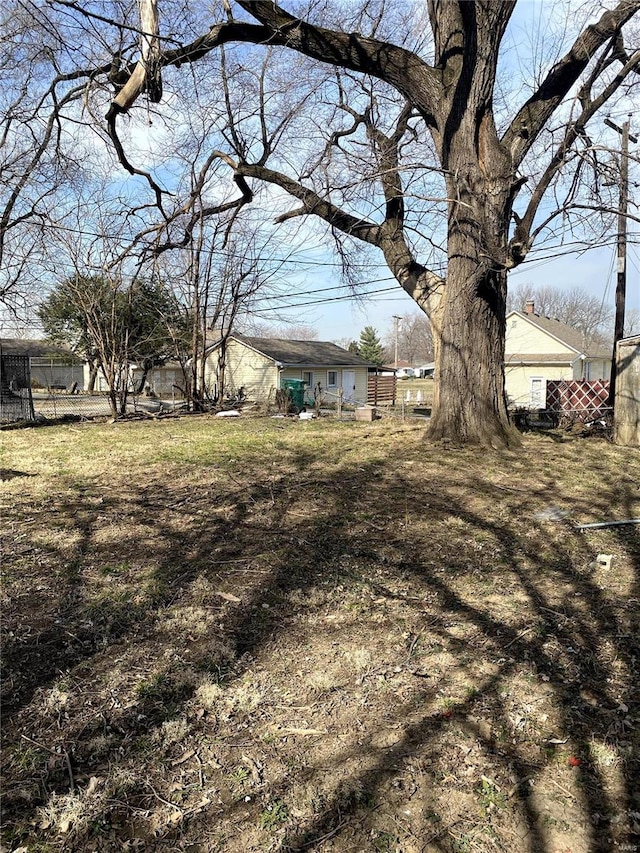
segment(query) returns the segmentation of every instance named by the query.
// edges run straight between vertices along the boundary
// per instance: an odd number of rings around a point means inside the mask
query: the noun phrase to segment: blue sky
[[[278,288],[283,296],[271,301],[261,300],[255,319],[276,325],[285,317],[295,324],[313,327],[321,340],[357,339],[364,325],[373,325],[383,337],[391,329],[393,316],[416,312],[417,307],[390,275],[381,255],[372,251],[363,259],[362,296],[352,297],[341,281],[339,266],[328,247],[330,238],[321,236],[320,229],[309,226],[283,246],[283,256],[290,249],[302,263],[298,268],[284,271]],[[518,285],[570,287],[579,286],[608,305],[613,305],[615,285],[615,232],[609,245],[577,254],[573,253],[549,257],[563,250],[542,245],[531,252],[527,262],[511,273],[510,284]],[[584,14],[585,4],[571,0],[523,0],[516,8],[510,27],[510,34],[502,68],[507,101],[521,102],[527,95],[520,82],[532,73],[527,63],[532,54],[543,64],[553,60],[552,51],[562,49],[554,41],[550,26],[542,28],[551,13],[561,22],[572,2],[577,15]],[[163,171],[166,125],[161,121],[148,122],[146,115],[139,122],[131,118],[121,129],[129,128],[131,149],[141,162],[153,162],[153,150],[158,158],[160,176],[170,177]],[[640,256],[638,248],[639,225],[630,221],[629,229],[632,234],[629,245],[627,299],[628,308],[640,311]],[[137,179],[126,176],[108,160],[104,166],[117,191],[124,195]],[[269,220],[278,206],[277,192],[272,190],[267,199]],[[100,162],[102,148],[91,137],[85,143]],[[596,137],[602,134],[604,116],[596,116],[593,121]],[[167,94],[164,110],[170,117],[175,106]],[[619,147],[619,137],[611,130],[608,144]],[[627,116],[626,110],[613,116],[620,125]],[[291,199],[283,203],[284,209],[291,206]],[[635,192],[632,175],[631,201]],[[638,119],[632,131],[638,132]]]
[[[310,266],[302,273],[291,277],[290,292],[298,295],[287,300],[278,300],[278,305],[298,302],[300,306],[284,312],[271,310],[269,303],[262,303],[257,319],[276,323],[281,313],[296,324],[304,324],[316,329],[321,340],[357,339],[364,325],[373,325],[382,336],[392,328],[394,314],[402,315],[417,312],[417,307],[389,274],[384,264],[368,268],[370,283],[362,289],[386,291],[367,296],[350,298],[348,289],[341,284],[338,267],[332,267],[330,255],[317,251],[312,254],[321,266]],[[611,246],[595,248],[580,254],[572,253],[546,259],[545,255],[554,254],[562,250],[541,248],[531,253],[530,260],[512,272],[509,280],[511,285],[551,286],[561,288],[583,287],[586,293],[598,297],[606,305],[613,306],[616,283],[615,261],[616,247],[614,242]],[[628,246],[627,308],[640,311],[640,254],[636,243]]]
[[[305,291],[310,295],[293,298],[283,303],[289,305],[297,300],[300,306],[285,313],[292,322],[313,327],[321,339],[331,340],[357,339],[363,326],[373,325],[383,337],[393,326],[393,315],[417,312],[417,307],[389,274],[379,255],[370,254],[363,290],[380,292],[359,298],[347,299],[348,290],[340,287],[339,269],[327,252],[317,249],[300,253],[311,262],[302,272],[293,276],[288,286],[293,294]],[[567,39],[576,36],[566,28],[567,14],[572,15],[574,24],[582,27],[592,20],[586,17],[595,8],[573,0],[524,0],[517,5],[509,27],[501,69],[501,91],[509,103],[521,103],[526,96],[526,83],[535,73],[531,62],[548,68],[568,47]],[[554,240],[555,247],[541,242],[535,245],[526,262],[511,273],[509,280],[511,286],[550,286],[566,289],[578,286],[607,306],[613,306],[616,283],[615,223],[608,244],[579,252],[568,252]],[[638,246],[639,226],[630,219],[628,227],[627,309],[640,311],[640,252]],[[604,126],[604,115],[596,115],[587,129],[598,142],[617,150],[620,143],[619,136]],[[621,125],[633,103],[616,104],[615,121]],[[266,306],[260,317],[273,322],[278,322],[277,314]],[[631,161],[631,212],[633,208],[635,166]],[[543,203],[539,216],[544,217],[551,209]],[[603,10],[595,7],[596,18]],[[319,242],[316,232],[313,243]],[[303,304],[315,301],[315,305]]]

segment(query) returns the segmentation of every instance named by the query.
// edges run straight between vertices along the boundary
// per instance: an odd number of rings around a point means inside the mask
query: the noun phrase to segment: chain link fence
[[[82,393],[72,394],[61,392],[55,392],[33,391],[33,404],[36,419],[42,419],[53,420],[66,417],[73,417],[90,419],[94,418],[111,416],[111,412],[108,399],[106,394],[90,394]],[[165,400],[143,397],[130,397],[127,403],[127,414],[133,414],[143,412],[151,414],[173,411],[184,406],[184,400],[180,399],[172,400]]]

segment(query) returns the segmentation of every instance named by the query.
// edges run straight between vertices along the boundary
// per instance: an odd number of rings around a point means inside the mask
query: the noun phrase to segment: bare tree
[[[434,348],[430,322],[424,314],[416,312],[403,315],[398,323],[398,354],[399,358],[412,364],[432,361]],[[395,323],[385,337],[385,344],[389,363],[393,362],[395,354]]]
[[[632,309],[626,312],[625,321],[625,334],[630,336],[640,334],[640,310],[636,309]]]
[[[81,192],[82,181],[92,174],[92,158],[88,154],[91,143],[91,131],[84,136],[80,131],[80,117],[83,112],[82,126],[92,126],[89,83],[101,74],[108,75],[115,51],[119,50],[121,30],[111,27],[110,51],[105,51],[104,28],[98,20],[93,24],[93,38],[84,40],[84,45],[69,49],[78,37],[77,21],[70,15],[61,15],[45,4],[31,3],[27,1],[4,3],[0,13],[3,47],[0,65],[4,85],[0,91],[0,302],[13,314],[23,318],[32,313],[45,271],[50,267],[49,246],[52,228],[58,227],[69,202],[74,205],[73,194]]]
[[[354,274],[354,245],[381,252],[396,280],[430,318],[437,365],[435,398],[430,429],[431,436],[503,447],[518,440],[509,424],[504,391],[504,346],[507,273],[525,259],[535,240],[559,235],[567,227],[594,229],[594,208],[606,215],[614,207],[599,174],[603,141],[587,134],[598,111],[630,96],[640,67],[637,31],[640,0],[620,0],[573,14],[542,54],[532,57],[517,91],[509,83],[516,75],[505,54],[515,2],[428,0],[426,4],[360,3],[344,6],[327,2],[299,4],[259,0],[224,0],[219,18],[194,38],[198,4],[167,4],[160,19],[154,0],[141,0],[142,21],[114,4],[107,16],[68,0],[52,0],[47,14],[78,26],[87,19],[87,43],[80,52],[76,37],[66,39],[66,79],[56,78],[47,104],[89,81],[96,100],[113,86],[106,127],[121,165],[146,189],[159,220],[151,222],[151,208],[137,203],[134,214],[143,221],[132,239],[169,248],[185,240],[204,209],[208,217],[235,212],[255,201],[258,187],[271,186],[270,208],[279,207],[281,224],[318,219],[329,228],[348,278]],[[208,141],[199,174],[230,172],[230,192],[211,195],[205,209],[197,201],[203,193],[178,197],[164,186],[172,170],[153,167],[172,162],[166,147],[183,121],[197,121],[198,109],[216,113],[215,138]],[[142,114],[162,124],[165,134],[152,156],[135,147],[131,131]],[[547,38],[553,23],[544,21]]]
[[[268,298],[273,292],[273,279],[277,280],[287,256],[279,257],[277,241],[273,240],[269,229],[265,232],[251,220],[234,217],[232,224],[227,219],[202,217],[198,222],[190,225],[188,245],[177,251],[162,253],[157,264],[171,281],[189,319],[191,331],[191,341],[187,358],[182,358],[186,397],[197,411],[219,403],[225,394],[226,345],[230,335],[246,325],[259,298]],[[218,361],[215,386],[207,383],[206,361],[207,351],[215,343]]]
[[[309,325],[297,323],[286,323],[272,325],[262,324],[253,329],[254,333],[259,336],[276,338],[288,340],[296,340],[313,341],[318,340],[318,333],[316,329]]]
[[[507,272],[524,260],[536,236],[559,214],[577,201],[577,183],[572,183],[557,210],[538,218],[543,199],[572,160],[578,177],[585,162],[584,149],[590,146],[585,127],[599,109],[628,86],[631,76],[640,66],[640,49],[625,49],[624,30],[640,9],[640,0],[623,0],[584,28],[551,67],[531,83],[530,93],[498,127],[494,96],[501,46],[516,3],[430,1],[427,6],[434,46],[430,63],[416,50],[375,35],[363,35],[323,24],[317,16],[300,17],[274,2],[239,2],[232,5],[252,18],[235,18],[231,4],[226,4],[227,16],[196,41],[160,53],[159,66],[196,60],[230,42],[277,45],[338,68],[346,75],[362,75],[362,94],[368,89],[370,98],[349,98],[338,80],[337,106],[351,123],[340,126],[329,141],[333,147],[362,130],[370,146],[370,180],[377,179],[383,202],[376,217],[349,210],[349,188],[313,187],[313,181],[268,164],[268,153],[257,160],[236,149],[232,164],[234,176],[270,182],[296,198],[299,205],[282,216],[321,216],[335,231],[378,247],[401,285],[429,315],[434,333],[438,377],[431,428],[431,436],[496,445],[513,442],[506,409],[503,368]],[[432,139],[423,148],[443,177],[447,210],[447,276],[420,262],[407,235],[407,187],[401,150],[424,127]],[[514,214],[514,202],[528,178],[520,172],[526,157],[554,117],[561,127],[546,142],[550,153],[521,214]],[[131,107],[146,84],[127,70],[123,91],[112,104],[110,120]],[[373,78],[383,82],[389,108],[382,120],[378,89],[366,81]],[[561,112],[570,99],[570,111]]]

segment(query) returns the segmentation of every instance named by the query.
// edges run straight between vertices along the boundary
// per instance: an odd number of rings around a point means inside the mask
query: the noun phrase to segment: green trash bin
[[[300,379],[284,379],[282,382],[282,387],[288,391],[294,405],[298,412],[302,411],[305,405],[304,400],[304,396],[306,384],[304,380]]]

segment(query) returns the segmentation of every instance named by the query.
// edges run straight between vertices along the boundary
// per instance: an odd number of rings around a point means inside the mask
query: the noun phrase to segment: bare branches
[[[340,67],[372,75],[387,82],[412,99],[425,118],[434,116],[441,89],[441,76],[414,53],[385,41],[365,37],[357,33],[345,33],[314,25],[295,17],[271,0],[239,0],[239,5],[261,23],[272,30],[271,44],[282,44],[311,58]]]
[[[151,173],[133,166],[128,159],[123,146],[119,138],[116,127],[116,114],[112,112],[108,119],[107,124],[109,135],[113,143],[119,161],[129,174],[144,177],[154,192],[156,200],[157,207],[166,220],[167,215],[163,207],[163,202],[162,197],[164,192],[154,179]]]
[[[239,173],[237,163],[223,152],[215,150],[210,153],[195,179],[186,201],[172,212],[167,214],[161,223],[151,225],[135,235],[133,239],[123,250],[114,263],[120,263],[131,253],[136,246],[143,245],[143,257],[150,255],[155,258],[170,250],[184,248],[192,243],[194,232],[197,227],[201,227],[203,220],[229,213],[236,214],[245,204],[249,204],[253,199],[253,192],[243,175]],[[222,161],[233,170],[233,179],[241,194],[240,196],[217,204],[203,204],[203,197],[205,185],[210,175],[211,168],[216,161]],[[180,234],[174,236],[171,229],[177,222],[180,227]],[[227,233],[231,231],[232,221],[227,224]],[[165,239],[161,241],[163,234]]]
[[[261,25],[256,25],[235,21],[213,25],[207,33],[180,48],[163,51],[158,58],[158,67],[198,61],[213,50],[229,42],[284,46],[319,61],[372,75],[388,82],[412,100],[427,122],[432,123],[440,92],[441,81],[439,73],[410,51],[390,43],[354,34],[349,34],[312,25],[290,15],[272,2],[239,2]],[[117,83],[126,88],[126,96],[115,98],[111,105],[109,114],[127,111],[144,90],[146,75],[136,64],[119,73]]]
[[[547,217],[533,232],[532,229],[535,218],[541,203],[553,181],[571,157],[576,157],[572,152],[576,141],[585,135],[585,128],[588,122],[612,97],[632,72],[640,69],[640,50],[636,50],[598,95],[592,95],[592,89],[599,76],[616,58],[607,53],[597,62],[593,72],[579,91],[577,98],[579,112],[576,118],[567,123],[563,138],[555,150],[549,163],[537,183],[523,217],[518,218],[514,237],[511,242],[512,263],[519,263],[524,257],[538,234],[556,217],[565,214],[568,208],[567,203]]]
[[[621,29],[640,9],[640,0],[620,0],[615,9],[605,12],[597,23],[591,25],[577,38],[569,51],[549,72],[539,88],[534,94],[517,112],[507,131],[502,138],[502,143],[510,150],[515,166],[519,165],[535,139],[549,119],[560,105],[598,50],[612,39],[618,45]],[[637,64],[630,67],[628,73],[637,68]],[[600,63],[599,73],[606,67]],[[619,47],[616,56],[620,55]],[[630,64],[625,62],[625,68]]]
[[[294,216],[313,214],[323,219],[328,223],[349,235],[373,245],[379,245],[380,235],[380,226],[372,222],[354,216],[345,212],[335,205],[315,192],[283,173],[263,166],[252,164],[239,164],[238,169],[239,173],[246,177],[257,178],[280,187],[302,202],[302,206],[293,211],[280,215],[275,221],[282,222]]]

